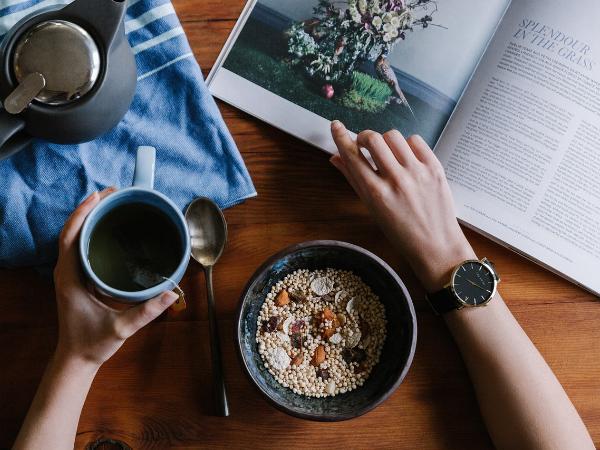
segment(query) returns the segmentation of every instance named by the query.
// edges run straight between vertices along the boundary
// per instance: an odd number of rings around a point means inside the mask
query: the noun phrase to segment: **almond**
[[[319,345],[315,350],[315,351],[312,358],[311,364],[314,366],[318,366],[325,361],[325,349],[323,345]]]
[[[325,320],[333,320],[337,317],[336,316],[333,311],[329,308],[326,308],[323,310],[322,317]]]
[[[335,334],[335,328],[333,327],[328,327],[330,328],[326,328],[322,329],[321,334],[321,335],[325,340],[329,340],[328,339]]]
[[[303,354],[301,353],[299,353],[292,359],[291,364],[294,366],[298,366],[303,362],[304,358]]]
[[[276,306],[280,307],[285,305],[289,303],[290,301],[288,292],[285,290],[281,290],[278,294],[274,302]]]

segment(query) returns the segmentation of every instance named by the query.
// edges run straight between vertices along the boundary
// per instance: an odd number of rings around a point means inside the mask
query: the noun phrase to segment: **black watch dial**
[[[452,280],[452,287],[460,302],[468,306],[478,306],[486,303],[491,299],[495,292],[497,282],[495,275],[488,266],[478,261],[466,261],[455,270]]]

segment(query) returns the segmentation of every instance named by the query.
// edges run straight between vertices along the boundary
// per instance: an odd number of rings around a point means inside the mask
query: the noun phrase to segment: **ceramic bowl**
[[[411,364],[416,346],[417,327],[415,314],[411,298],[401,279],[385,262],[369,251],[349,243],[334,241],[310,241],[287,248],[268,259],[252,276],[242,294],[235,325],[236,342],[243,368],[253,383],[274,406],[290,415],[305,419],[321,421],[337,421],[350,419],[362,415],[382,403],[399,387]],[[255,341],[258,314],[267,294],[275,283],[297,269],[324,269],[328,267],[353,271],[373,290],[385,307],[387,322],[387,335],[379,362],[374,368],[364,385],[352,391],[332,397],[316,398],[301,396],[280,385],[264,366]]]

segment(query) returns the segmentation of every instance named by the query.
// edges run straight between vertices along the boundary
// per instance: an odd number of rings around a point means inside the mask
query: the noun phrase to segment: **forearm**
[[[507,307],[500,295],[496,295],[485,307],[465,308],[445,314],[444,318],[462,354],[476,392],[482,414],[495,445],[500,449],[593,449],[594,445],[580,417],[554,374]],[[454,267],[466,259],[477,259],[476,255],[464,237],[454,246],[445,246],[439,257],[423,260],[420,273],[424,285],[431,292],[441,289],[448,281]]]
[[[392,130],[382,135],[369,130],[363,131],[354,140],[340,121],[333,121],[332,135],[340,153],[331,159],[366,203],[388,237],[406,257],[428,292],[437,292],[447,284],[455,266],[476,256],[457,223],[451,191],[444,174],[444,169],[424,140],[418,135],[405,139],[398,131]],[[594,448],[586,429],[563,389],[539,353],[520,327],[498,294],[487,306],[466,308],[446,314],[446,319],[460,349],[476,389],[482,412],[496,447],[509,449],[547,448],[578,449]],[[368,150],[377,169],[362,156],[362,147]],[[481,289],[472,279],[471,284]]]
[[[94,377],[98,369],[97,365],[84,361],[55,354],[49,364],[46,370],[39,387],[14,446],[15,449],[33,449],[48,448],[60,450],[73,448],[78,423],[82,408]]]
[[[567,395],[551,370],[511,313],[501,297],[497,295],[487,306],[479,308],[466,308],[445,315],[445,320],[459,347],[475,388],[482,414],[494,443],[498,449],[571,449],[582,450],[595,448],[583,423]]]

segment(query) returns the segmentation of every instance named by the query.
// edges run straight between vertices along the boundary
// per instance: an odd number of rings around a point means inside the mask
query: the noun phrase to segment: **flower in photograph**
[[[378,30],[381,29],[383,22],[380,16],[375,16],[372,21],[372,25]]]
[[[406,39],[407,33],[430,26],[433,14],[437,11],[437,4],[444,0],[349,0],[345,2],[338,0],[318,0],[313,17],[304,21],[295,23],[287,32],[290,63],[300,67],[321,86],[331,84],[338,92],[338,86],[348,84],[354,72],[366,61],[376,62],[382,58],[386,58],[396,44]]]
[[[361,15],[364,15],[367,11],[367,1],[365,0],[358,0],[358,10]]]

